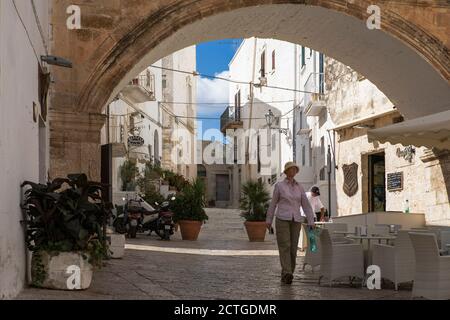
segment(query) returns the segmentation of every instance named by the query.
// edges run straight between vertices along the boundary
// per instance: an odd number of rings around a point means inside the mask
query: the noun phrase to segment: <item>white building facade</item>
[[[164,168],[170,169],[176,173],[183,175],[186,179],[191,180],[197,176],[197,164],[195,159],[197,138],[196,137],[196,121],[197,109],[196,105],[197,97],[197,77],[193,75],[196,71],[196,46],[190,46],[162,59],[162,84],[163,96],[161,105],[162,111],[163,136],[162,141],[162,164]],[[187,74],[182,71],[189,72],[193,74]]]
[[[109,121],[102,130],[102,144],[112,144],[111,180],[113,192],[124,191],[133,191],[136,186],[131,185],[128,190],[121,179],[120,169],[126,160],[130,160],[136,164],[140,172],[144,170],[146,163],[150,162],[185,176],[188,181],[196,177],[196,162],[191,157],[195,154],[191,148],[195,148],[196,86],[196,78],[177,71],[188,70],[196,71],[196,48],[193,46],[174,53],[162,59],[145,69],[126,86],[109,106]]]
[[[102,144],[110,144],[112,147],[111,175],[112,192],[125,191],[120,172],[120,168],[127,159],[135,162],[141,171],[145,168],[145,164],[149,162],[156,165],[161,164],[162,160],[162,110],[161,106],[162,96],[162,60],[154,64],[143,71],[126,86],[112,103],[107,107],[108,120],[102,131]]]
[[[315,185],[322,189],[322,201],[327,208],[329,207],[328,194],[327,156],[328,146],[333,147],[333,137],[327,133],[333,126],[329,116],[320,99],[325,91],[324,82],[324,55],[296,44],[272,39],[251,38],[244,40],[230,64],[230,79],[244,83],[230,84],[230,108],[223,114],[232,120],[223,122],[222,131],[230,135],[236,128],[236,134],[241,128],[245,131],[252,128],[246,141],[236,141],[237,145],[249,148],[241,153],[246,155],[246,164],[235,170],[233,188],[238,189],[237,181],[244,182],[250,179],[255,180],[259,179],[271,185],[283,178],[282,172],[284,164],[289,161],[295,161],[301,169],[297,179],[307,190]],[[331,211],[336,209],[336,198],[334,178],[334,172],[332,169],[331,182]],[[276,118],[270,130],[265,116],[270,110]],[[257,130],[262,130],[263,134],[258,134]],[[253,165],[248,164],[252,159]]]

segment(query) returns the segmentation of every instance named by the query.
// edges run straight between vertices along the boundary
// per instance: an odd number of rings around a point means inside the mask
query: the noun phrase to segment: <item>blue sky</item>
[[[202,74],[219,76],[228,78],[228,65],[234,55],[242,40],[238,39],[225,39],[216,41],[198,44],[197,47],[197,71]],[[228,104],[220,104],[228,101],[229,83],[225,81],[203,78],[199,78],[197,88],[197,103],[213,103],[209,105],[198,105],[197,112],[197,117],[219,118]],[[201,120],[203,132],[208,129],[213,128],[219,129],[220,125],[220,120]],[[202,138],[209,140],[210,136],[208,135]]]

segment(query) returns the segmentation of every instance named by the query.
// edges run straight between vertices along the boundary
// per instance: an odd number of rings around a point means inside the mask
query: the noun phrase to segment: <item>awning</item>
[[[378,141],[382,143],[388,142],[392,144],[401,144],[405,146],[412,145],[418,147],[422,147],[444,149],[450,149],[450,110],[422,117],[409,120],[396,124],[377,129],[369,130],[368,133],[369,142]]]

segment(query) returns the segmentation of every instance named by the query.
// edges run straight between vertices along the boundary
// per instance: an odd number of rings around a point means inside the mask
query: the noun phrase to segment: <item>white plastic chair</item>
[[[435,233],[420,233],[412,232],[409,233],[415,253],[415,258],[416,264],[412,297],[423,297],[429,299],[450,299],[450,256],[440,256],[439,249]]]
[[[413,281],[415,272],[415,253],[409,235],[409,231],[405,230],[399,230],[394,246],[382,244],[373,244],[372,249],[372,264],[380,267],[382,279],[386,279],[392,281],[395,286],[395,290],[398,290],[398,284]]]
[[[326,228],[320,231],[321,262],[319,284],[320,285],[322,279],[328,279],[330,287],[333,281],[343,277],[357,278],[364,279],[364,259],[363,248],[361,244],[334,244],[331,239],[329,231]]]

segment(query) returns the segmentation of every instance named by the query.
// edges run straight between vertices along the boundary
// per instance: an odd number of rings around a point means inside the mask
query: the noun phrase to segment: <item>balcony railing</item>
[[[309,76],[305,85],[305,90],[309,93],[305,93],[304,103],[306,111],[306,116],[317,116],[325,106],[324,99],[325,78],[323,73],[311,73]],[[313,103],[318,104],[313,108]]]
[[[148,91],[149,93],[154,94],[155,90],[155,76],[152,74],[142,74],[132,80],[130,84],[132,85],[136,85],[141,87]]]
[[[130,98],[133,103],[143,103],[149,101],[155,101],[155,76],[150,73],[146,74],[142,74],[131,80],[129,84],[122,91],[123,94],[129,98]]]
[[[241,113],[242,107],[228,107],[224,112],[221,117],[221,131],[225,133],[226,129],[238,129],[243,127],[243,122],[241,119]]]

